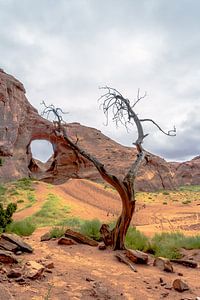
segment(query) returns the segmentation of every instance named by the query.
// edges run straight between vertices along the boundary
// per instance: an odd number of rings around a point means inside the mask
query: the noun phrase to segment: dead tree
[[[108,243],[112,246],[113,250],[120,250],[125,249],[125,237],[133,216],[135,209],[136,200],[135,197],[135,189],[134,185],[138,170],[144,158],[148,161],[147,155],[142,146],[143,140],[149,134],[144,134],[142,123],[145,122],[151,122],[161,131],[165,134],[170,136],[175,135],[176,129],[171,130],[168,132],[163,131],[161,127],[156,122],[151,119],[140,119],[134,110],[137,103],[146,96],[140,96],[139,91],[136,100],[133,104],[127,99],[122,96],[116,89],[108,87],[103,87],[106,93],[102,95],[100,99],[102,103],[101,105],[108,121],[110,111],[112,114],[112,119],[118,124],[119,123],[123,124],[127,129],[129,125],[136,125],[137,133],[137,139],[134,143],[137,150],[137,155],[129,170],[122,181],[114,175],[109,173],[101,162],[87,151],[80,148],[77,142],[72,141],[68,135],[61,116],[60,114],[61,110],[52,106],[45,106],[44,114],[53,113],[56,118],[55,125],[55,133],[59,136],[77,153],[92,162],[103,179],[116,189],[120,196],[122,203],[122,210],[115,227],[111,232],[107,226],[102,227],[102,231],[106,228],[104,244]]]

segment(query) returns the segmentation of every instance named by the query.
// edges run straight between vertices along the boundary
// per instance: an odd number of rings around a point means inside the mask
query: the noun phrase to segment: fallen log
[[[70,229],[67,229],[65,233],[65,237],[70,238],[74,240],[79,243],[86,244],[92,246],[98,246],[98,242],[86,236],[85,236],[78,232],[74,231]]]
[[[137,264],[147,264],[148,262],[148,255],[145,253],[138,250],[134,250],[126,249],[124,252],[124,253],[130,260],[131,261]]]
[[[170,259],[171,262],[175,263],[180,264],[187,267],[196,268],[198,265],[198,263],[194,261],[189,260],[177,259]]]
[[[137,272],[137,270],[134,266],[129,260],[123,253],[118,253],[114,255],[117,257],[116,258],[121,262],[125,263],[126,264],[135,272]]]

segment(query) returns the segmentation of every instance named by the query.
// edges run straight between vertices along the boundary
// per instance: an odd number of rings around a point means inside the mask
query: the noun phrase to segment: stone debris
[[[24,273],[25,277],[29,278],[30,279],[36,279],[40,278],[44,271],[45,267],[41,264],[40,264],[35,261],[30,261],[26,262],[26,263],[24,267]]]
[[[173,284],[172,284],[174,289],[180,292],[186,291],[189,290],[189,286],[182,280],[178,278],[179,279],[175,279],[173,282]]]
[[[18,263],[17,257],[16,257],[12,252],[4,250],[0,250],[0,262],[6,264]]]
[[[159,257],[155,258],[155,259],[153,263],[153,266],[155,266],[159,268],[159,269],[167,272],[171,272],[172,274],[173,270],[173,267],[169,259],[167,259],[162,257]]]
[[[2,233],[1,236],[0,240],[1,242],[1,247],[3,247],[3,244],[6,250],[10,251],[12,243],[13,247],[13,250],[11,250],[13,252],[20,251],[30,253],[34,252],[33,251],[32,247],[27,243],[23,241],[23,239],[17,235],[12,233],[13,234],[7,233]]]
[[[76,242],[72,239],[66,237],[62,237],[58,240],[58,244],[61,245],[74,245],[78,243]]]

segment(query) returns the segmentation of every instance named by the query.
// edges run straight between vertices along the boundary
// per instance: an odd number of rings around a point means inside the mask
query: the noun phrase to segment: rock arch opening
[[[30,145],[31,152],[32,154],[32,158],[37,161],[38,161],[43,164],[46,164],[52,156],[54,153],[53,145],[47,140],[33,140]]]

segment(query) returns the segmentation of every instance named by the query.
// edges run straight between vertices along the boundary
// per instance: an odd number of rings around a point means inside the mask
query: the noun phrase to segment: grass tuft
[[[101,222],[97,219],[90,220],[92,221],[87,220],[82,224],[80,228],[80,232],[84,235],[85,235],[95,240],[99,241],[100,239],[100,232]]]
[[[21,236],[28,236],[32,234],[34,232],[36,228],[33,223],[29,221],[26,219],[19,221],[15,221],[8,225],[6,229],[7,232],[11,232]]]
[[[148,238],[134,227],[132,225],[128,230],[126,236],[125,244],[127,248],[133,249],[135,250],[146,251],[148,249],[149,245]]]

